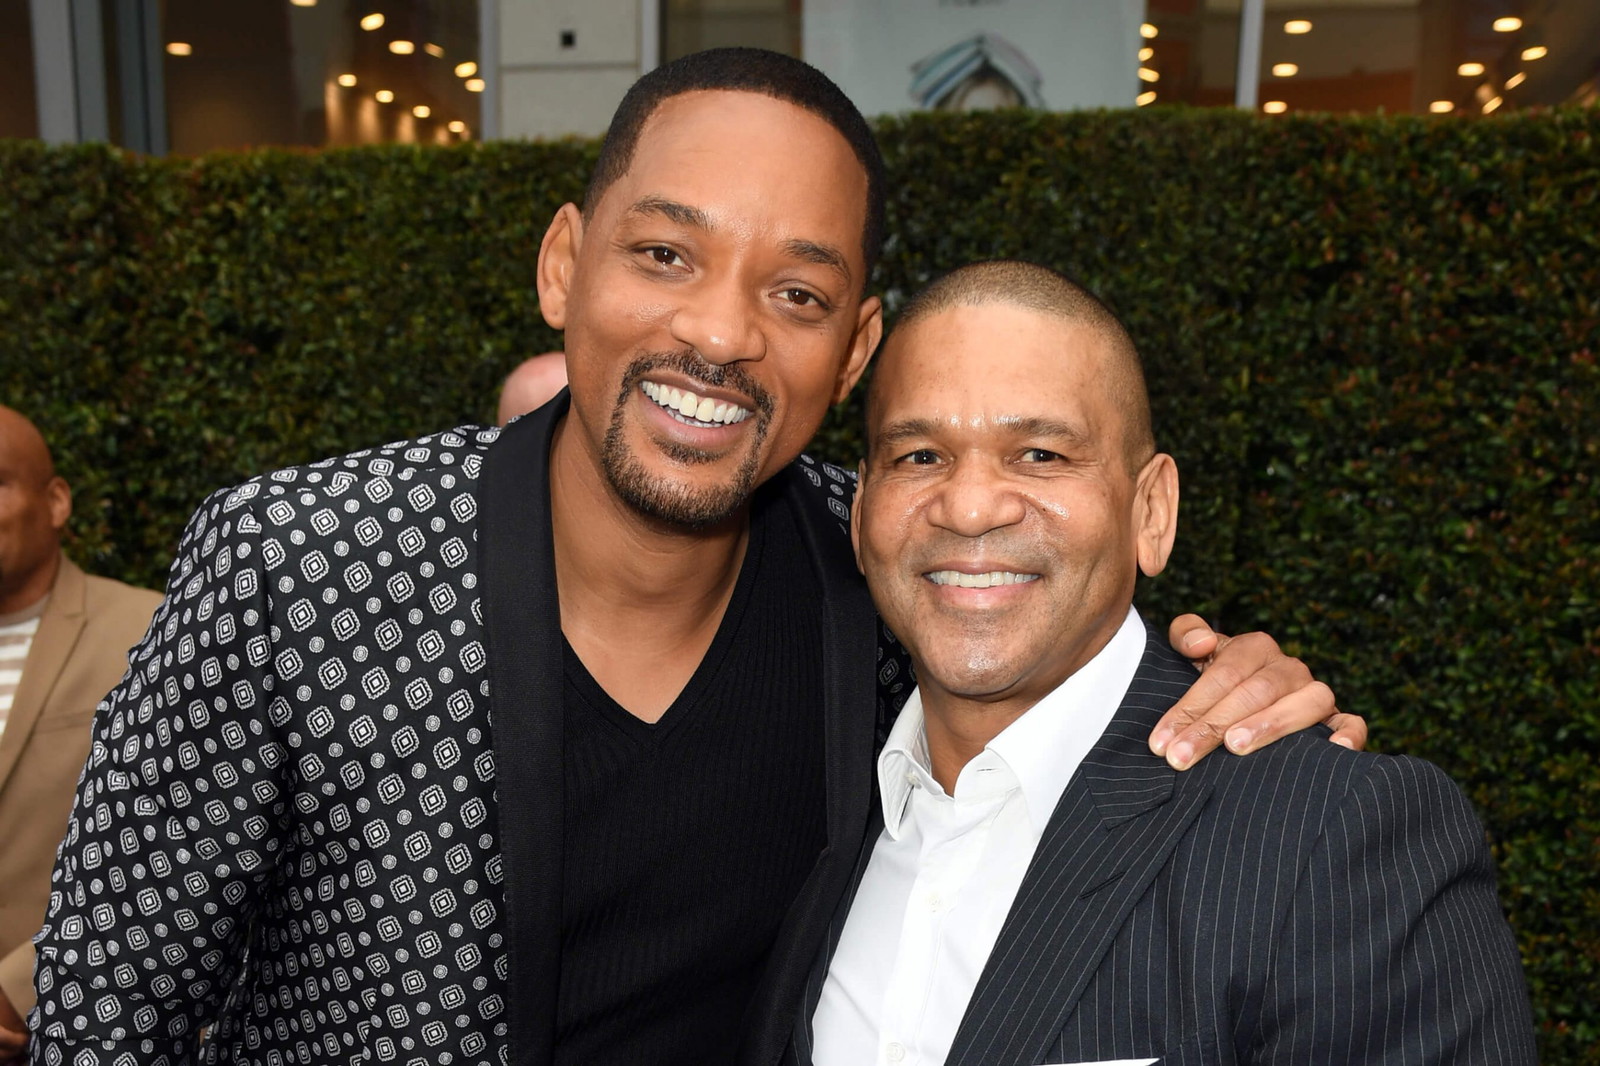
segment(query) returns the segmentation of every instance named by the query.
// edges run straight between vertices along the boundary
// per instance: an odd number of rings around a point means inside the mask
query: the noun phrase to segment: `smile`
[[[671,414],[677,420],[691,426],[707,427],[734,425],[752,416],[752,411],[736,404],[716,401],[681,389],[645,380],[640,383],[641,391],[652,401]]]
[[[954,586],[965,588],[987,588],[1006,585],[1024,584],[1038,579],[1039,574],[1004,571],[993,571],[985,573],[971,574],[952,570],[931,571],[925,575],[935,585]]]

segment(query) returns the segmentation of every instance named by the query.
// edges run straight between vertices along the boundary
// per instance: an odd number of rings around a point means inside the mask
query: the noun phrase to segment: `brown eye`
[[[646,252],[656,264],[663,266],[674,266],[681,262],[679,255],[673,249],[663,246],[655,246],[646,249]]]

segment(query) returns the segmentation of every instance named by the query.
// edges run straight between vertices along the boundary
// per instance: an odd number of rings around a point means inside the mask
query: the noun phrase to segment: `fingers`
[[[1332,694],[1325,685],[1313,680],[1307,667],[1298,660],[1284,656],[1271,638],[1263,634],[1248,634],[1230,640],[1182,699],[1170,709],[1152,733],[1151,748],[1177,769],[1184,769],[1219,746],[1226,736],[1229,749],[1242,754],[1329,716],[1335,710]]]
[[[1368,728],[1364,718],[1354,714],[1339,711],[1335,707],[1333,713],[1324,721],[1334,733],[1330,741],[1358,751],[1365,750],[1368,737]]]
[[[1220,650],[1228,638],[1220,636],[1199,616],[1194,614],[1184,614],[1175,619],[1169,627],[1169,642],[1174,649],[1191,659],[1205,658]]]

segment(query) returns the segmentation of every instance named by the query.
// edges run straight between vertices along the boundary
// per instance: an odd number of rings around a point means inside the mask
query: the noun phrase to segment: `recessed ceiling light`
[[[1146,22],[1141,24],[1140,29],[1140,36],[1146,39],[1153,39],[1157,37],[1159,33],[1159,28],[1150,23]]]
[[[470,78],[464,82],[464,86],[469,92],[480,93],[485,90],[485,83],[483,79],[479,78]]]
[[[344,87],[354,87],[357,83],[357,77],[352,73],[346,73],[338,76],[338,84]]]
[[[1504,89],[1509,90],[1514,89],[1526,80],[1527,74],[1524,70],[1514,75],[1505,82]]]
[[[391,90],[383,89],[377,91],[374,95],[378,102],[387,104],[393,101],[395,97]]]
[[[427,105],[420,104],[413,107],[412,112],[417,118],[426,118],[430,116],[431,112],[431,108]]]
[[[415,45],[411,40],[392,40],[389,44],[389,50],[393,53],[399,55],[408,55],[413,54],[415,50]]]
[[[1140,49],[1138,54],[1138,58],[1141,62],[1145,62],[1153,58],[1154,52],[1153,48],[1147,46]]]
[[[1139,67],[1137,73],[1139,79],[1146,82],[1153,83],[1159,81],[1160,75],[1157,71],[1144,67]]]
[[[1271,68],[1273,76],[1285,78],[1295,76],[1299,70],[1297,64],[1291,63],[1277,63]]]
[[[1284,25],[1284,32],[1293,35],[1301,35],[1311,32],[1313,25],[1310,20],[1300,19],[1286,21]]]
[[[1477,62],[1466,62],[1459,65],[1457,69],[1458,75],[1465,77],[1474,77],[1481,76],[1485,71],[1485,67],[1483,63]]]
[[[1497,95],[1493,97],[1482,106],[1482,111],[1485,115],[1491,113],[1500,107],[1503,102],[1502,97]]]
[[[175,56],[190,56],[192,53],[192,44],[185,42],[175,41],[167,44],[165,49],[168,54]]]
[[[374,12],[364,16],[359,20],[359,24],[362,29],[368,31],[373,31],[382,27],[385,23],[385,16],[381,13]]]
[[[1288,108],[1287,102],[1274,100],[1263,103],[1262,110],[1268,114],[1277,114],[1284,113]]]
[[[1153,89],[1139,94],[1136,98],[1136,105],[1140,107],[1147,106],[1152,103],[1157,99],[1157,93]]]
[[[1513,16],[1507,16],[1494,19],[1492,26],[1495,32],[1510,33],[1521,29],[1523,23],[1520,18]]]
[[[464,122],[460,120],[453,120],[447,124],[450,132],[460,134],[466,132],[466,126]]]
[[[1430,112],[1438,114],[1454,112],[1455,107],[1454,103],[1449,100],[1435,100],[1430,103],[1429,108]]]
[[[1521,58],[1525,61],[1533,61],[1545,57],[1548,53],[1547,47],[1542,45],[1536,45],[1524,49],[1521,53]]]
[[[456,76],[463,78],[471,77],[477,73],[477,64],[472,61],[466,61],[456,65],[454,72]]]
[[[444,55],[444,49],[439,45],[432,43],[428,43],[424,45],[424,51],[431,56],[441,59]]]

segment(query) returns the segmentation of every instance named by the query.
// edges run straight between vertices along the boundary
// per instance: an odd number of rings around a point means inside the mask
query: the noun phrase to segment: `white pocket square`
[[[1099,1060],[1092,1062],[1065,1064],[1041,1064],[1041,1066],[1152,1066],[1160,1061],[1155,1058],[1141,1059]]]

